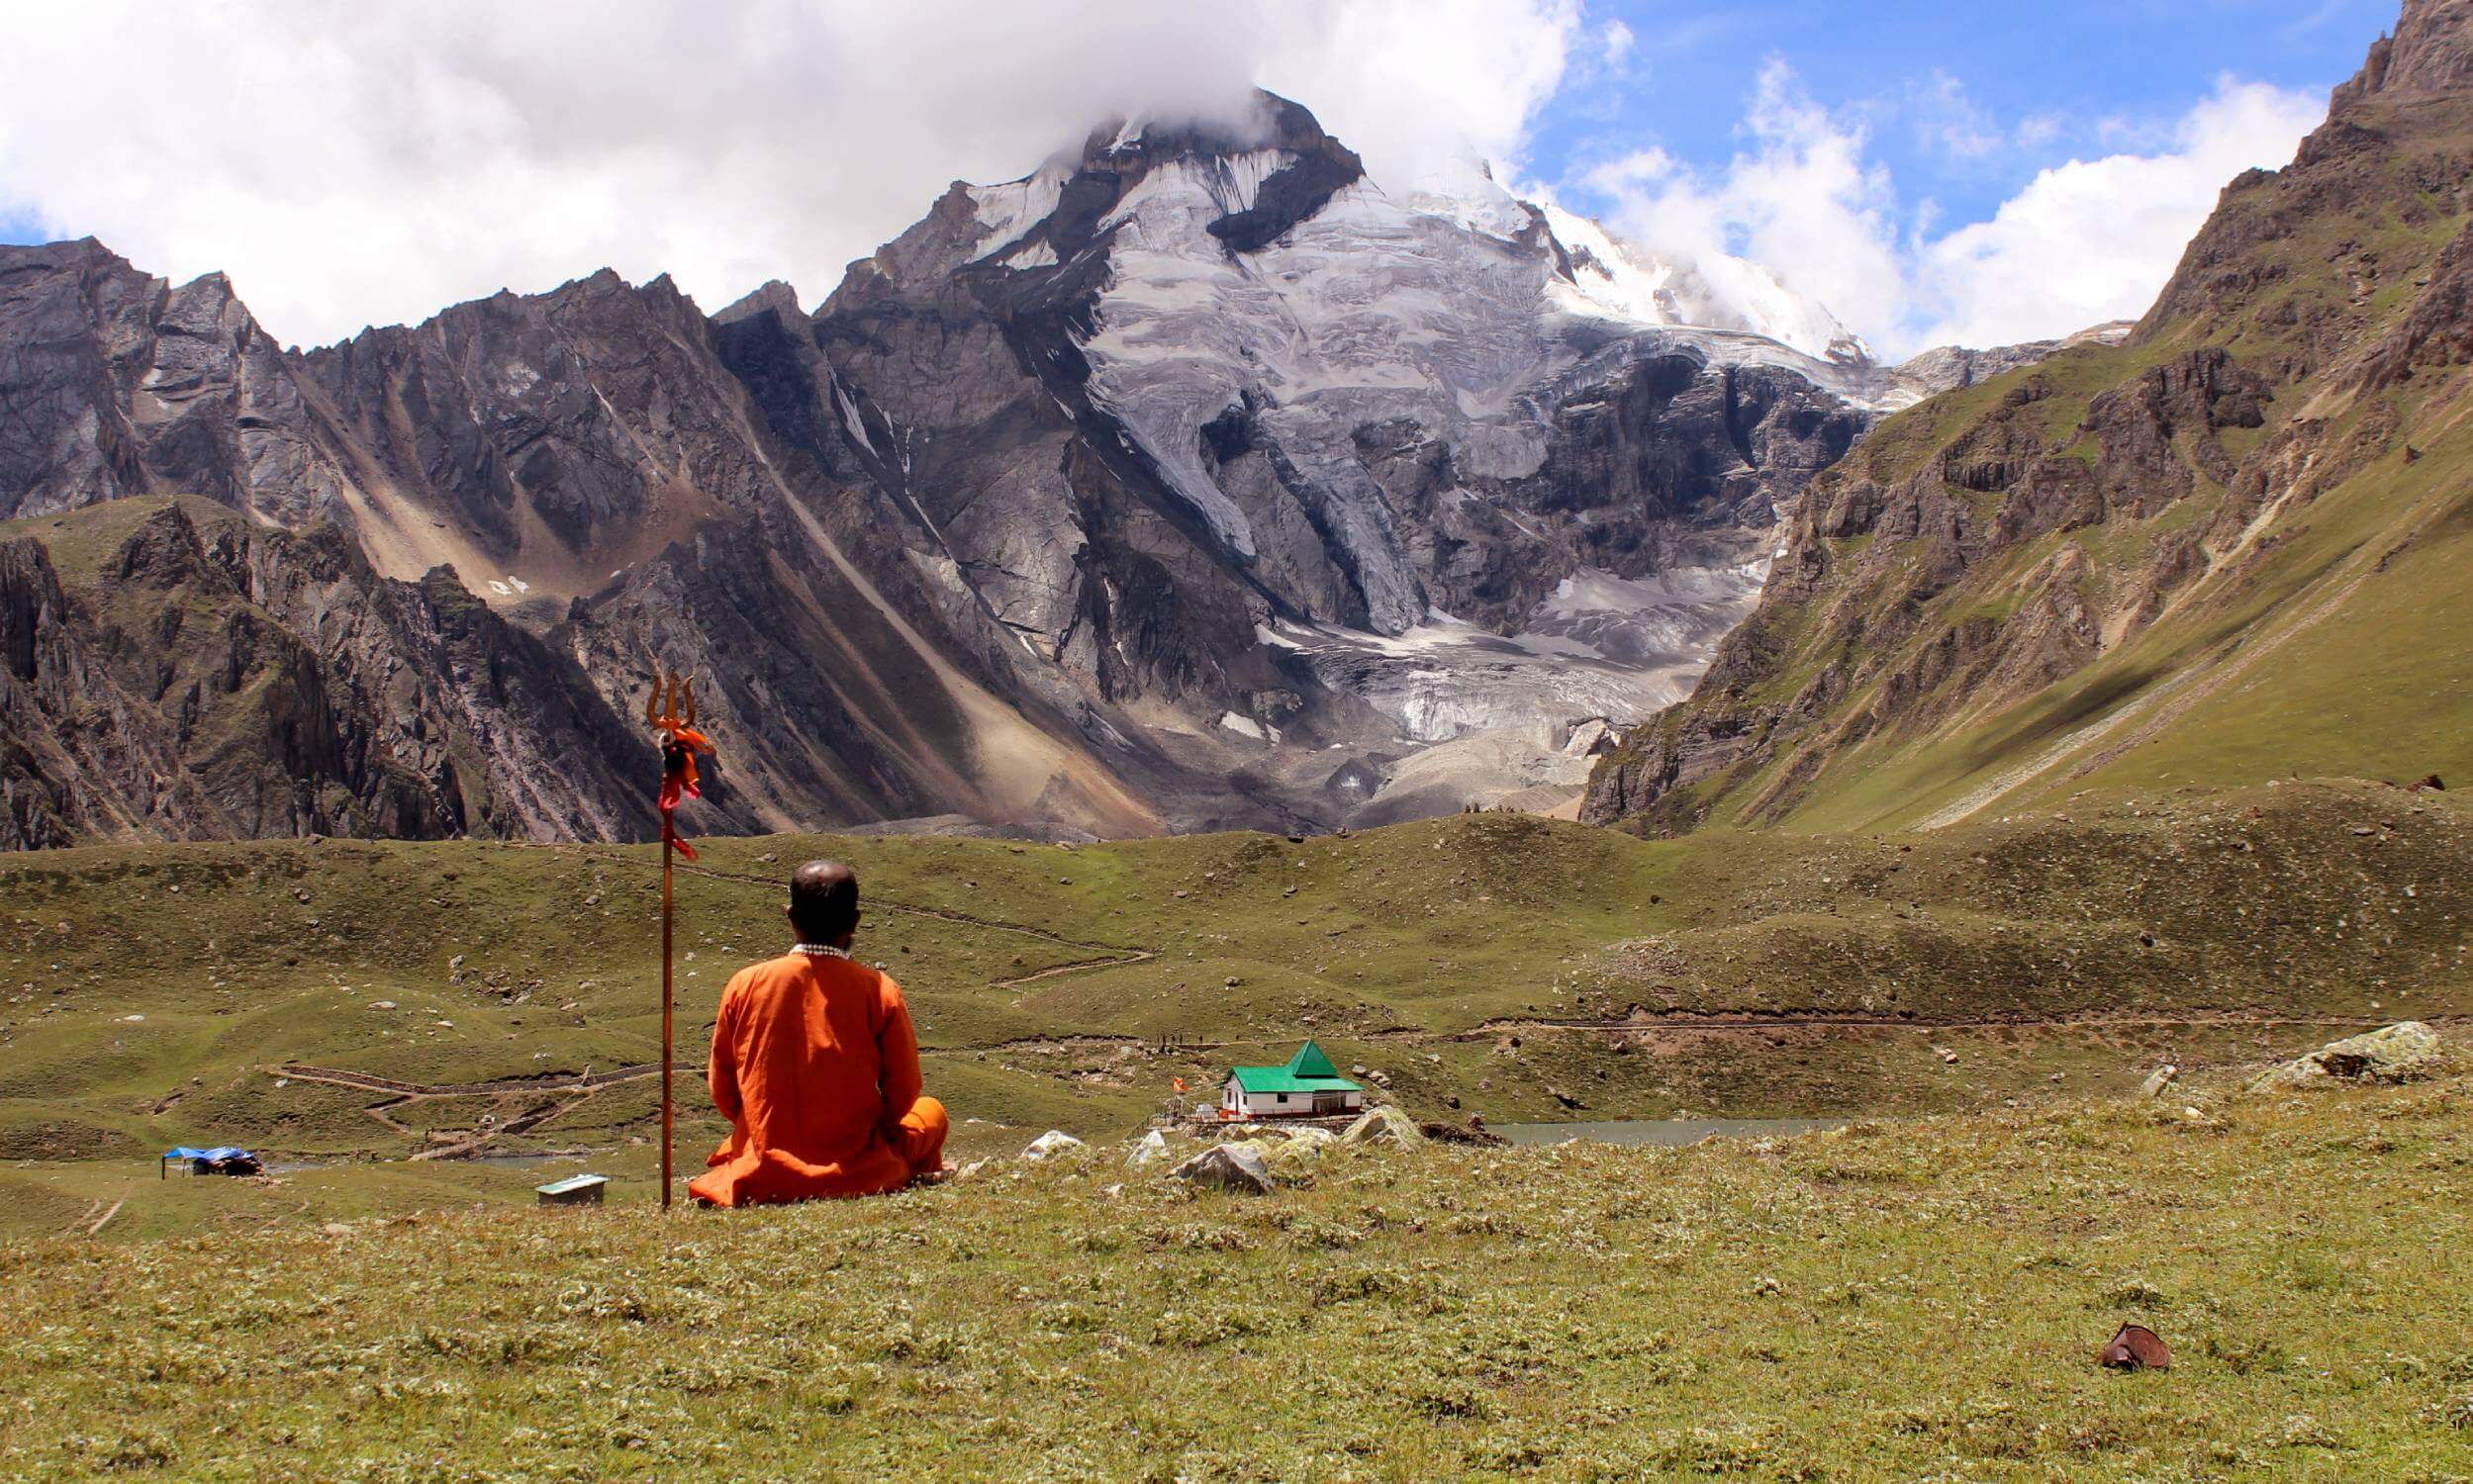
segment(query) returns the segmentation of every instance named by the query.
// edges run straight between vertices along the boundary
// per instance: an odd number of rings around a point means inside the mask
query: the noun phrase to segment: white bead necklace
[[[848,949],[832,945],[803,942],[794,945],[792,952],[811,957],[832,957],[846,959],[851,957]]]

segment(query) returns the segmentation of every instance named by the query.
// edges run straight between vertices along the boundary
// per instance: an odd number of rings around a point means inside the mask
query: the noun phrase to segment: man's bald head
[[[855,873],[842,862],[815,859],[800,866],[792,875],[788,915],[802,942],[845,946],[859,919],[858,884]]]

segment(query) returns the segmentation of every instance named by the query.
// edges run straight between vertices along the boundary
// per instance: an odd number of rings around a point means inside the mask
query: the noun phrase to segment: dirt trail
[[[347,1070],[291,1064],[260,1068],[265,1074],[285,1078],[332,1083],[365,1090],[397,1093],[400,1100],[590,1090],[660,1073],[660,1064],[637,1064],[582,1075],[552,1073],[535,1076],[467,1083],[439,1084],[416,1083]],[[701,1076],[702,1065],[671,1064],[677,1071]]]
[[[1057,976],[1133,965],[1157,959],[1162,951],[1068,937],[1048,930],[979,916],[871,896],[867,904],[871,909],[927,918],[994,931],[1023,935],[1062,947],[1103,950],[1106,956],[1056,965],[1021,975],[991,980],[993,987],[1006,989]],[[783,882],[775,879],[679,863],[674,867],[680,873],[763,887],[769,891],[781,891]],[[587,848],[515,841],[522,848],[554,850],[632,868],[638,864],[628,858]]]
[[[1533,1032],[1639,1033],[1673,1030],[1758,1032],[1778,1029],[1836,1029],[1935,1031],[2181,1028],[2378,1027],[2394,1023],[2393,1016],[2296,1015],[2235,1010],[2207,1010],[2168,1015],[2100,1011],[2067,1012],[2062,1014],[1933,1018],[1815,1012],[1673,1012],[1630,1020],[1495,1019],[1456,1034],[1405,1030],[1390,1034],[1396,1038],[1470,1041]],[[2425,1022],[2442,1024],[2470,1017],[2428,1016]]]
[[[1065,947],[1103,950],[1118,954],[1139,953],[1148,958],[1156,955],[1124,945],[1071,938],[1048,930],[872,895],[865,900],[868,909],[928,918],[995,931],[1023,935]],[[785,889],[782,880],[677,862],[674,868],[678,873],[755,885],[777,893]],[[596,849],[536,842],[508,842],[517,848],[548,850],[637,869],[643,862]]]
[[[1055,966],[1026,974],[993,981],[995,988],[1012,988],[1039,980],[1071,974],[1090,972],[1107,968],[1122,967],[1149,961],[1159,957],[1158,951],[1137,951],[1121,956],[1089,960]]]
[[[563,1115],[591,1099],[595,1092],[589,1089],[568,1098],[523,1113],[503,1123],[473,1130],[465,1137],[447,1140],[411,1156],[411,1160],[418,1161],[464,1158],[479,1155],[493,1142],[502,1137],[525,1134]]]
[[[527,1133],[572,1111],[606,1087],[659,1074],[660,1064],[640,1064],[578,1075],[553,1074],[469,1083],[443,1084],[416,1083],[359,1072],[292,1064],[259,1068],[264,1074],[288,1080],[304,1080],[396,1095],[363,1111],[394,1133],[417,1140],[438,1138],[437,1132],[418,1130],[396,1120],[391,1113],[410,1103],[439,1099],[537,1095],[555,1099],[498,1124],[463,1132],[411,1155],[416,1161],[478,1156],[500,1138]],[[674,1069],[692,1079],[702,1079],[703,1067],[673,1063]]]

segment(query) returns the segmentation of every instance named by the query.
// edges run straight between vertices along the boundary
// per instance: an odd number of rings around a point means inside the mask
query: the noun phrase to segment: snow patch
[[[864,424],[864,420],[850,396],[836,376],[831,382],[836,404],[846,429],[871,456],[879,456]]]
[[[1021,180],[995,185],[969,188],[978,225],[984,232],[972,261],[982,260],[1007,247],[1054,212],[1072,168],[1060,159]]]

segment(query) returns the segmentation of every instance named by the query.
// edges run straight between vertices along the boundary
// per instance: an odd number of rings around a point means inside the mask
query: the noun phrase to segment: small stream
[[[1789,1118],[1748,1119],[1711,1118],[1707,1119],[1650,1119],[1532,1123],[1488,1124],[1486,1130],[1515,1145],[1550,1145],[1577,1140],[1621,1145],[1687,1146],[1711,1138],[1764,1138],[1787,1137],[1843,1127],[1848,1120]]]

